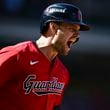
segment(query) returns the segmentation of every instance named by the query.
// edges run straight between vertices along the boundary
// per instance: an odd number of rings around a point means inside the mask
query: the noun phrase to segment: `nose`
[[[73,38],[79,38],[80,36],[80,32],[76,30],[76,31],[73,32],[72,35]]]
[[[73,34],[74,35],[79,36],[80,35],[80,31],[79,30],[75,30]]]
[[[74,34],[73,35],[74,40],[75,38],[75,42],[74,43],[78,42],[80,37],[80,33],[78,32]]]

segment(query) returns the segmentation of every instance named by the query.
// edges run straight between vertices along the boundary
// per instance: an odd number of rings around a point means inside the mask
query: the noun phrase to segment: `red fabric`
[[[61,103],[62,98],[64,89],[67,84],[69,79],[69,75],[67,70],[58,58],[55,59],[54,64],[51,64],[48,60],[34,44],[33,42],[29,41],[25,42],[23,42],[12,46],[6,47],[1,50],[0,51],[0,110],[53,110],[54,106],[60,105]]]

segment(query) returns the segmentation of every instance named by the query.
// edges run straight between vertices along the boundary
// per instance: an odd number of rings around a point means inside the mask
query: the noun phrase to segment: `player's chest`
[[[64,74],[60,66],[56,64],[58,63],[56,62],[52,65],[51,66],[48,62],[44,62],[41,60],[36,59],[32,58],[34,59],[30,59],[25,62],[24,61],[25,65],[22,65],[22,68],[24,73],[21,74],[24,74],[22,78],[21,76],[21,80],[20,83],[22,84],[24,92],[26,93],[24,94],[28,94],[32,92],[35,94],[39,95],[46,94],[61,94],[64,88],[65,84],[65,72]]]
[[[33,57],[27,58],[29,59],[22,61],[25,63],[22,63],[22,67],[24,76],[22,80],[23,80],[23,84],[24,88],[26,91],[26,93],[28,93],[30,89],[38,90],[39,87],[42,92],[42,90],[45,91],[48,89],[49,90],[51,89],[53,93],[53,90],[52,89],[56,90],[54,92],[57,90],[61,92],[63,90],[65,83],[65,74],[62,67],[61,68],[59,64],[56,60],[52,65],[47,61],[42,59],[38,59],[35,57]]]
[[[64,73],[65,74],[62,68],[59,64],[57,60],[52,64],[46,60],[42,58],[38,59],[40,58],[34,57],[28,57],[30,58],[26,58],[28,59],[20,62],[22,62],[21,67],[24,73],[28,75],[32,74],[36,75],[37,79],[37,80],[42,79],[46,80],[44,79],[50,79],[52,77],[56,77],[60,79],[63,78]]]

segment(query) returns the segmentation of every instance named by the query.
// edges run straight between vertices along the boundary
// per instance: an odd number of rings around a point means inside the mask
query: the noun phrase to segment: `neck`
[[[50,43],[50,40],[48,40],[45,38],[44,40],[44,36],[43,38],[40,38],[40,39],[36,41],[36,43],[41,52],[46,56],[49,61],[51,61],[57,56],[57,52],[55,51]],[[49,39],[50,39],[52,38],[47,38]]]
[[[51,47],[42,47],[44,48],[39,48],[41,52],[45,55],[50,62],[57,56],[57,53],[52,51]]]

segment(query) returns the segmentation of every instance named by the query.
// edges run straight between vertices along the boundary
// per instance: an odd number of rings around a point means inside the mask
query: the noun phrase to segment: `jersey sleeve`
[[[11,78],[15,77],[17,73],[19,70],[19,68],[17,64],[17,52],[14,51],[16,50],[11,48],[13,47],[6,47],[1,50],[0,51],[0,86],[1,86],[11,79]]]

